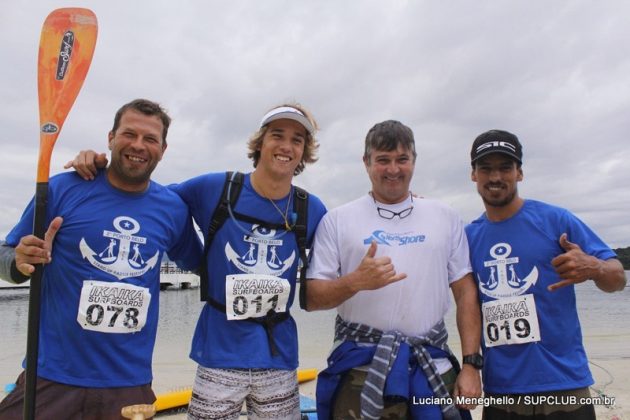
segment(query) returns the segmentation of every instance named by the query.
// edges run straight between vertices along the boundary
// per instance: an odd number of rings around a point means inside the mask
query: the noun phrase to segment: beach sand
[[[581,313],[584,341],[595,383],[591,388],[592,396],[604,395],[614,399],[614,406],[595,405],[599,420],[630,420],[630,327],[627,322],[628,316],[627,303],[629,288],[623,293],[613,295],[585,294],[582,302],[590,304]],[[196,364],[188,358],[189,342],[194,324],[194,319],[186,331],[182,326],[181,313],[178,317],[170,317],[175,326],[169,330],[164,323],[158,333],[159,340],[154,353],[154,375],[153,388],[157,394],[184,389],[191,386],[195,376]],[[301,368],[324,368],[332,340],[335,311],[323,311],[308,313],[296,309],[293,313],[299,328],[300,364]],[[14,380],[21,370],[20,363],[23,357],[22,341],[25,337],[21,337],[4,348],[0,360],[0,379],[2,384],[8,384]],[[446,318],[450,334],[449,343],[455,355],[461,356],[460,346],[452,314]],[[10,324],[25,324],[25,311],[14,305],[4,317],[11,318]],[[316,382],[312,381],[299,386],[302,394],[314,398]],[[186,413],[159,416],[166,419],[186,419]],[[165,313],[172,313],[176,310],[168,306],[169,299],[163,299]],[[189,301],[171,299],[176,308]],[[481,419],[481,408],[472,411],[475,419]],[[197,294],[191,294],[191,302],[197,303]],[[0,389],[0,399],[7,395]],[[183,293],[170,298],[189,296]],[[10,325],[6,324],[7,333],[11,332]],[[9,308],[11,301],[5,301],[5,306]],[[21,300],[20,305],[25,306],[26,299]],[[23,315],[16,316],[16,310]]]
[[[595,330],[583,338],[591,363],[590,367],[596,383],[591,387],[591,396],[605,395],[610,398],[614,398],[614,405],[610,406],[602,405],[595,405],[598,420],[630,420],[630,353],[630,334],[613,335],[609,334],[599,334]],[[183,389],[193,383],[196,365],[188,359],[182,360],[181,355],[172,355],[157,352],[155,359],[154,369],[155,375],[153,384],[156,394]],[[302,358],[304,368],[311,368],[324,369],[326,352],[320,357],[321,348],[316,353]],[[311,381],[300,385],[301,394],[314,398],[316,381]],[[185,412],[175,414],[163,414],[157,417],[175,420],[187,418]],[[460,354],[459,343],[451,339],[451,347],[455,354]],[[473,418],[477,420],[481,418],[481,408],[477,408],[473,413]],[[303,352],[311,346],[302,346]],[[4,393],[0,392],[0,399],[4,397]]]
[[[584,341],[590,363],[590,368],[596,383],[591,388],[592,397],[603,395],[614,399],[614,403],[610,406],[599,404],[595,406],[598,419],[623,420],[630,420],[630,334],[611,334],[594,332],[585,336]]]
[[[610,405],[596,404],[595,408],[598,420],[630,420],[630,361],[630,334],[619,335],[601,334],[593,330],[589,335],[585,335],[584,342],[591,362],[590,366],[595,382],[591,389],[592,397],[607,396],[609,400],[614,398],[614,404]],[[300,385],[301,394],[314,398],[316,381],[311,381]],[[164,388],[161,377],[156,376],[155,387],[157,393],[167,391],[168,387]],[[177,414],[161,415],[158,418],[171,419],[186,419],[186,414],[181,413]],[[455,354],[460,354],[459,341],[451,340],[450,346]],[[475,420],[481,419],[481,406],[471,412]],[[325,367],[323,362],[316,365],[303,366],[321,369]],[[191,362],[191,366],[185,368],[194,376],[194,367]],[[164,366],[158,366],[155,371],[164,373]],[[182,370],[182,366],[173,366],[172,369]]]

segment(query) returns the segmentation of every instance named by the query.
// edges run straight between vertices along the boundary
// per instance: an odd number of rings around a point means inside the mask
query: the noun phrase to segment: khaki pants
[[[485,397],[489,397],[496,401],[506,402],[498,404],[491,404],[483,409],[482,419],[487,420],[524,420],[528,419],[579,420],[596,420],[594,406],[590,404],[579,404],[578,400],[590,397],[590,392],[588,388],[579,389],[522,395],[512,394],[486,394]]]
[[[360,397],[367,374],[367,371],[359,369],[353,369],[345,374],[340,384],[335,401],[333,404],[333,418],[337,420],[360,419]],[[385,402],[385,407],[382,413],[381,419],[395,420],[406,419],[408,411],[407,402]],[[453,369],[451,369],[442,375],[442,379],[449,393],[452,393],[457,375]]]

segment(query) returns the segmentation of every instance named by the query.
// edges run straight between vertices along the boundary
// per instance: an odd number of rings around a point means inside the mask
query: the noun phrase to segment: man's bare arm
[[[477,288],[471,273],[468,274],[451,284],[451,288],[456,304],[456,320],[461,342],[462,355],[467,355],[479,353],[481,336],[481,313],[478,298]],[[481,396],[481,387],[480,372],[471,365],[464,364],[460,373],[457,378],[454,389],[454,396],[461,396],[475,398]],[[476,405],[465,405],[460,408],[472,409]]]
[[[109,162],[105,153],[98,153],[92,150],[83,150],[71,161],[67,162],[64,166],[65,169],[73,168],[84,180],[93,180],[98,172],[98,170],[106,167]]]
[[[3,240],[0,243],[0,278],[14,284],[20,284],[29,280],[31,276],[26,276],[21,273],[17,269],[15,262],[15,248],[7,244]]]

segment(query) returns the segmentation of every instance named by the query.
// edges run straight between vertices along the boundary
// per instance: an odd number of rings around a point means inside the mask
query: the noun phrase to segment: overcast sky
[[[295,183],[320,196],[330,209],[369,191],[369,184],[361,159],[365,134],[373,124],[388,119],[398,119],[413,129],[419,154],[412,191],[450,203],[467,223],[481,214],[483,206],[470,179],[469,150],[474,137],[495,127],[515,132],[524,144],[524,180],[520,185],[521,196],[547,201],[572,210],[614,248],[630,246],[630,53],[630,1],[368,1],[348,0],[314,1],[264,0],[186,1],[126,0],[90,1],[74,0],[71,5],[92,8],[99,21],[99,35],[91,69],[56,144],[51,165],[53,175],[82,148],[104,151],[116,108],[139,96],[161,102],[173,116],[168,149],[153,178],[162,183],[177,182],[208,171],[252,170],[246,155],[246,141],[268,109],[285,101],[297,101],[312,111],[319,124],[320,160],[295,179]],[[38,146],[37,51],[42,22],[51,10],[69,5],[60,1],[4,2],[0,16],[0,127],[0,238],[12,228],[34,191]]]

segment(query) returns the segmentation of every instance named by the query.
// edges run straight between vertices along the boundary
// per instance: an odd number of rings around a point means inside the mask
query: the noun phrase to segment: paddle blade
[[[40,40],[38,62],[38,85],[40,124],[40,151],[38,167],[37,182],[47,182],[49,175],[50,158],[56,140],[67,116],[81,88],[88,71],[94,51],[97,37],[97,18],[91,10],[80,8],[61,8],[50,13],[43,24]]]

